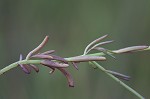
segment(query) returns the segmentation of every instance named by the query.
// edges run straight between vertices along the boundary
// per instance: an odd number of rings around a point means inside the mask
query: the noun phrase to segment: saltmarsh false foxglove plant
[[[123,48],[116,50],[112,50],[104,48],[102,46],[113,42],[113,40],[108,41],[100,42],[101,41],[109,35],[105,35],[95,40],[88,44],[83,53],[83,55],[76,56],[67,58],[64,58],[60,56],[54,54],[55,52],[55,50],[49,50],[44,52],[40,52],[41,49],[45,46],[48,41],[49,37],[47,35],[40,45],[35,48],[35,49],[29,52],[25,59],[22,58],[24,57],[20,54],[19,62],[18,60],[17,62],[11,64],[0,70],[0,75],[1,75],[14,68],[19,66],[26,74],[30,74],[32,69],[38,73],[39,72],[39,68],[35,65],[40,64],[42,65],[40,66],[45,66],[49,68],[50,68],[50,73],[52,74],[56,69],[60,71],[66,78],[70,87],[74,87],[74,83],[73,79],[71,75],[66,69],[70,64],[71,63],[74,68],[78,70],[78,63],[83,62],[88,62],[88,63],[93,65],[94,68],[98,68],[99,69],[105,73],[117,82],[139,98],[142,99],[144,99],[144,97],[142,96],[130,87],[128,86],[120,80],[126,80],[126,81],[130,80],[130,77],[120,73],[114,71],[108,70],[103,67],[98,63],[97,62],[105,61],[107,60],[105,56],[106,55],[108,55],[112,57],[113,58],[115,58],[114,54],[129,53],[135,52],[139,51],[150,50],[150,47],[145,45],[138,46],[134,46]],[[89,53],[93,50],[97,50],[97,53]]]

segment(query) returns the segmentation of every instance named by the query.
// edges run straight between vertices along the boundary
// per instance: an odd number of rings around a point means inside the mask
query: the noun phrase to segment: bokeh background
[[[106,34],[109,34],[108,40],[114,39],[116,41],[105,48],[112,49],[117,49],[129,46],[136,45],[150,45],[150,0],[0,0],[0,69],[18,60],[19,59],[19,55],[21,52],[24,56],[31,50],[37,46],[43,39],[47,35],[51,36],[49,42],[43,51],[51,49],[55,49],[57,51],[56,54],[64,57],[68,57],[82,54],[84,49],[89,42],[97,38]],[[48,68],[44,67],[40,67],[40,71],[37,75],[34,71],[29,75],[25,74],[19,67],[12,70],[8,72],[0,77],[0,99],[138,99],[136,97],[124,88],[110,78],[99,70],[94,69],[86,63],[80,63],[78,72],[71,65],[68,70],[71,72],[75,82],[75,88],[69,88],[66,81],[65,77],[58,71],[51,75],[47,72],[49,72]],[[109,57],[106,62],[101,62],[101,65],[108,69],[123,73],[132,77],[131,81],[125,83],[132,87],[146,98],[150,98],[150,76],[149,78],[150,72],[150,52],[146,51],[137,53],[129,54],[116,55],[117,61]]]

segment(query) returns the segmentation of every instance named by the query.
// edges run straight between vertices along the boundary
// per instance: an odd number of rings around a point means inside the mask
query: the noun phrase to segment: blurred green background
[[[143,44],[150,45],[150,1],[148,0],[0,0],[0,62],[0,69],[18,60],[19,58],[19,54],[21,53],[25,56],[28,52],[37,46],[43,39],[47,35],[51,36],[49,42],[43,51],[51,49],[55,49],[57,51],[56,54],[64,57],[68,57],[82,54],[84,49],[89,42],[105,34],[109,34],[108,40],[114,39],[115,42],[106,47],[109,49],[118,49],[124,47],[135,45],[141,45]],[[79,71],[75,70],[71,65],[68,70],[70,71],[74,79],[75,83],[75,88],[69,88],[66,81],[65,77],[58,71],[51,75],[47,72],[49,72],[48,68],[40,67],[40,71],[37,75],[34,71],[29,75],[25,74],[19,67],[12,70],[5,74],[0,77],[0,99],[138,99],[136,97],[106,75],[99,70],[94,69],[86,63],[81,63],[79,66]],[[146,98],[150,97],[150,76],[150,52],[146,51],[137,53],[129,54],[116,55],[117,61],[109,57],[107,61],[101,63],[105,68],[109,69],[128,75],[132,77],[131,81],[125,83],[132,87]]]

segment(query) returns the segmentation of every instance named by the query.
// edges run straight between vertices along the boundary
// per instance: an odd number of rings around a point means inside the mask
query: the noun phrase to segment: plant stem
[[[41,60],[29,60],[25,59],[25,60],[18,61],[11,64],[7,66],[0,70],[0,75],[1,75],[14,68],[18,66],[18,64],[40,64]],[[71,59],[79,56],[75,56],[75,57],[66,58],[64,59],[68,61],[68,62],[73,60]]]
[[[18,66],[18,64],[40,64],[41,62],[41,60],[29,60],[25,59],[25,60],[18,61],[7,66],[0,70],[0,75],[1,75],[14,68]],[[69,58],[65,58],[68,62],[71,61],[73,60],[71,59],[75,57],[71,57]],[[79,56],[74,56],[77,57]]]
[[[94,61],[90,62],[92,63],[105,73],[110,77],[116,81],[117,82],[128,90],[135,95],[140,99],[146,99],[138,93],[133,89],[127,85],[117,78],[111,74],[105,71],[107,70],[104,68],[96,62]]]
[[[40,60],[27,60],[28,58],[27,56],[27,59],[13,63],[0,70],[0,75],[1,75],[6,72],[18,66],[18,63],[23,64],[38,64],[42,61]],[[102,52],[98,53],[90,54],[86,54],[86,55],[93,56],[101,56],[106,55]],[[69,61],[73,60],[71,59],[75,57],[68,57],[70,58],[64,58],[68,61]],[[150,50],[150,45],[147,49],[143,49],[146,50]],[[112,54],[116,54],[114,53],[109,53]],[[79,56],[83,56],[85,55],[81,55]],[[143,51],[142,49],[141,51]],[[76,57],[78,56],[74,56]],[[30,55],[29,54],[29,56],[30,56]],[[109,74],[109,73],[108,72],[108,74]]]
[[[4,68],[0,70],[0,75],[1,75],[14,68],[18,66],[18,64],[38,64],[42,61],[40,60],[20,60],[22,61],[18,61],[9,65]]]
[[[33,51],[32,53],[28,55],[28,57],[24,60],[18,61],[9,65],[4,68],[0,70],[0,75],[1,75],[10,70],[18,66],[18,64],[40,64],[42,60],[26,60],[29,59],[30,55],[33,55],[31,54],[35,52]],[[105,73],[117,82],[128,90],[139,98],[142,99],[144,99],[144,97],[142,96],[130,87],[128,86],[117,78],[111,74],[105,71],[107,70],[101,66],[96,62],[95,61],[91,61],[91,63],[92,63]],[[101,52],[100,53],[88,54],[86,54],[86,56],[101,56],[105,55],[105,53]],[[68,62],[72,61],[73,58],[77,57],[79,56],[77,56],[73,57],[65,58],[65,60],[69,61]],[[150,50],[150,47],[147,48],[143,50]],[[109,53],[112,54],[118,54],[116,53]],[[78,55],[81,56],[85,56],[85,55]],[[143,51],[142,49],[141,51]],[[41,49],[41,46],[40,47]]]
[[[18,66],[18,63],[23,64],[38,64],[42,61],[40,60],[30,60],[24,59],[26,60],[19,61],[11,64],[0,70],[0,75],[1,75],[10,70]],[[98,53],[90,54],[86,54],[86,55],[93,56],[101,56],[106,55],[102,52]],[[64,58],[68,61],[69,61],[73,60],[71,59],[75,57],[68,57],[70,58]],[[150,50],[150,47],[146,48],[148,49],[143,49],[146,50]],[[114,53],[109,53],[112,54],[116,54]],[[85,55],[81,55],[79,56],[83,56]],[[78,56],[74,56],[76,57]],[[30,55],[29,54],[29,56],[30,56]]]

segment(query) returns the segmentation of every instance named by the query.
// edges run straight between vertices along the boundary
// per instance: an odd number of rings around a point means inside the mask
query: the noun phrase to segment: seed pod
[[[30,74],[31,72],[31,71],[30,67],[26,64],[19,64],[19,65],[26,74]]]
[[[128,47],[117,50],[113,51],[115,53],[122,53],[133,52],[143,50],[149,47],[150,46],[130,46],[132,47]]]
[[[39,68],[36,66],[32,64],[28,65],[33,68],[37,73],[39,72]]]
[[[69,87],[74,87],[74,82],[72,77],[69,72],[62,68],[58,68],[65,76],[67,79]]]
[[[87,55],[83,56],[79,56],[73,57],[68,61],[73,62],[81,62],[94,61],[102,61],[106,60],[106,58],[101,56],[90,56]]]
[[[67,64],[68,64],[68,61],[63,58],[59,56],[53,55],[51,55],[53,59],[51,60],[55,60],[63,62]]]
[[[60,68],[65,68],[69,66],[68,64],[56,62],[48,60],[45,60],[41,61],[41,64],[49,67]]]

